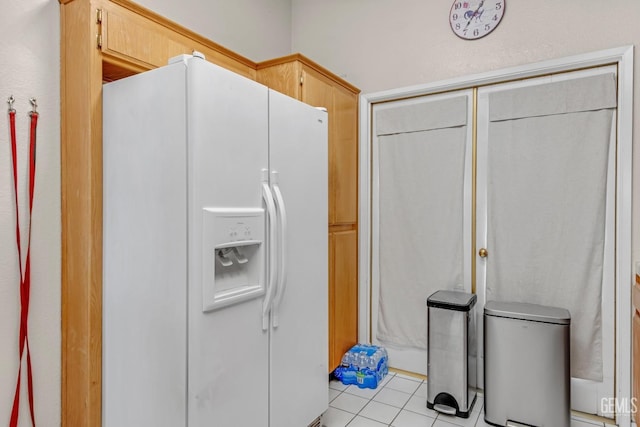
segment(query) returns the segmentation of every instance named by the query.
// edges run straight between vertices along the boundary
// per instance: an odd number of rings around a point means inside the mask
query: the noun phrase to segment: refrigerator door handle
[[[268,235],[267,240],[269,245],[266,251],[268,261],[269,277],[267,285],[265,298],[263,303],[262,324],[263,331],[269,329],[269,315],[276,287],[277,275],[277,269],[275,264],[277,251],[276,225],[277,227],[276,219],[277,215],[273,195],[268,183],[268,173],[266,169],[263,169],[263,174],[266,175],[266,181],[264,175],[262,184],[263,196],[267,209],[267,218],[269,225]]]
[[[279,235],[279,248],[278,252],[279,258],[278,277],[275,298],[273,303],[272,316],[272,324],[275,329],[279,324],[279,316],[278,309],[284,295],[286,286],[286,248],[287,226],[287,218],[284,200],[278,182],[278,171],[272,171],[272,188],[276,203],[276,208],[278,215]]]

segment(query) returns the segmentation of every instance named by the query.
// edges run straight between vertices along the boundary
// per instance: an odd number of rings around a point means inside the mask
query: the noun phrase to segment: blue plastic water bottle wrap
[[[360,388],[368,388],[375,389],[388,372],[388,356],[386,351],[383,347],[379,346],[363,344],[357,344],[345,353],[340,366],[334,370],[334,376],[344,384],[347,385],[355,384]]]

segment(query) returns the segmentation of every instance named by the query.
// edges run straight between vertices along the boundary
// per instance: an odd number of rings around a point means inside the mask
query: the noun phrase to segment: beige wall
[[[395,0],[292,0],[292,51],[299,51],[344,77],[367,93],[406,86],[426,83],[544,60],[632,44],[640,47],[640,0],[621,0],[606,2],[591,0],[539,0],[535,1],[507,0],[504,19],[495,31],[485,38],[474,41],[465,41],[454,35],[449,26],[448,17],[453,1]],[[634,123],[636,131],[634,141],[634,191],[633,260],[640,260],[640,100],[640,51],[635,51]]]
[[[27,167],[28,155],[29,97],[37,97],[40,115],[38,126],[37,165],[31,246],[32,284],[29,325],[35,388],[36,420],[39,425],[48,426],[59,424],[60,414],[60,198],[59,25],[58,2],[49,0],[25,0],[21,1],[3,1],[0,16],[0,110],[1,114],[0,127],[0,424],[8,425],[18,368],[19,288],[19,275],[15,237],[15,212],[9,136],[5,100],[13,93],[15,100],[18,146],[18,175],[21,227],[25,248],[27,233]],[[22,388],[20,426],[30,426],[27,409],[26,387]]]
[[[254,61],[260,61],[289,54],[291,46],[291,0],[140,0],[136,2]]]

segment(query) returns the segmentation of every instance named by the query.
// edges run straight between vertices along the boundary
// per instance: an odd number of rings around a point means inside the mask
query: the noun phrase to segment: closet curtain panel
[[[467,95],[378,111],[376,115],[376,131],[379,147],[379,296],[377,334],[378,340],[399,346],[427,349],[427,316],[426,299],[434,292],[441,289],[452,289],[463,284],[463,203],[465,148],[467,131]]]
[[[489,94],[490,115],[488,149],[488,216],[487,300],[526,302],[566,308],[571,312],[571,373],[573,377],[602,381],[601,295],[603,275],[607,170],[612,121],[616,106],[616,81],[613,73],[596,76],[496,92]]]

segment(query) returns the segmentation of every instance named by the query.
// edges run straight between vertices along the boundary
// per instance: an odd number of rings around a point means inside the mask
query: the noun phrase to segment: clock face
[[[455,0],[451,8],[449,18],[451,27],[455,34],[463,39],[472,40],[478,39],[487,35],[496,28],[504,15],[505,7],[505,0]]]

